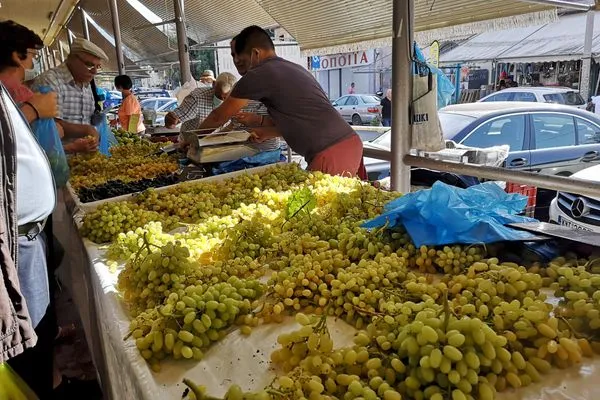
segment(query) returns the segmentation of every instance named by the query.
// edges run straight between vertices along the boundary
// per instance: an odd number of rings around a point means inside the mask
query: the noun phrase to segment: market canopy
[[[586,15],[581,13],[562,16],[555,22],[530,27],[507,29],[482,33],[475,36],[440,57],[440,62],[445,64],[494,60],[508,62],[539,61],[561,61],[582,58],[586,23]],[[595,12],[593,51],[594,55],[600,53],[600,44],[597,40],[600,36],[600,12]]]
[[[308,54],[320,54],[375,47],[390,44],[391,34],[393,0],[347,0],[325,1],[303,0],[239,0],[235,1],[215,0],[186,0],[185,8],[189,36],[195,43],[204,44],[232,37],[244,27],[254,24],[264,27],[280,26],[290,33]],[[508,0],[463,0],[458,6],[455,0],[415,0],[415,24],[413,28],[422,42],[432,39],[442,39],[456,35],[475,34],[486,30],[544,24],[556,18],[556,7],[588,4],[589,0],[532,0],[528,1]],[[80,4],[105,31],[113,32],[107,1],[90,0],[26,0],[32,7],[23,7],[23,0],[3,0],[1,4],[2,18],[10,18],[30,27],[45,38],[46,44],[52,44],[59,31],[78,13],[76,6]],[[119,8],[123,42],[127,48],[141,56],[137,61],[150,57],[176,60],[175,42],[163,29],[155,27],[136,29],[151,22],[134,5],[141,4],[165,21],[173,20],[173,0],[116,0]],[[82,31],[72,19],[69,27],[75,31]]]

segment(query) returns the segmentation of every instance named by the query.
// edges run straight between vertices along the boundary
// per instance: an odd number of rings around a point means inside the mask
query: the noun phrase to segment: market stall
[[[500,268],[510,272],[506,279],[495,277],[505,251],[496,262],[483,246],[413,247],[403,230],[370,232],[358,227],[360,220],[377,216],[385,203],[398,196],[346,178],[335,178],[303,172],[293,165],[284,164],[181,184],[119,201],[108,199],[83,212],[67,194],[61,226],[69,226],[57,234],[69,245],[69,263],[64,265],[108,398],[179,399],[185,391],[184,378],[205,386],[210,395],[220,397],[235,383],[245,391],[268,387],[273,398],[300,398],[287,388],[286,374],[303,383],[304,390],[321,386],[308,382],[320,379],[324,387],[333,371],[314,371],[303,362],[289,375],[289,366],[274,354],[287,334],[300,329],[298,312],[333,314],[327,318],[328,331],[341,361],[323,349],[303,356],[304,362],[318,355],[323,363],[330,358],[337,388],[326,386],[322,392],[336,397],[349,390],[359,390],[352,378],[344,387],[344,376],[356,375],[366,398],[386,381],[395,383],[376,395],[383,398],[412,398],[414,391],[435,385],[441,394],[472,390],[471,397],[484,399],[481,390],[507,387],[495,397],[524,399],[595,398],[599,394],[593,380],[600,363],[589,351],[589,342],[571,339],[575,332],[593,338],[595,322],[589,327],[581,326],[565,309],[577,310],[588,291],[598,284],[593,263],[588,266],[590,276],[581,275],[582,268],[559,267],[560,260],[546,266],[528,260],[530,272],[507,263]],[[136,252],[146,253],[142,237],[160,247],[176,240],[190,249],[190,261],[207,284],[199,293],[230,282],[230,275],[241,279],[252,308],[238,311],[250,316],[225,319],[208,343],[199,342],[187,361],[183,341],[177,357],[156,347],[150,354],[142,341],[159,318],[175,315],[164,292],[147,304],[141,293],[152,282],[135,274]],[[512,338],[511,331],[520,335],[506,347],[511,350],[508,364],[467,366],[479,376],[470,386],[460,380],[445,387],[408,372],[416,367],[400,342],[392,348],[370,328],[358,336],[354,334],[379,320],[388,329],[417,333],[416,322],[409,319],[400,324],[399,315],[388,308],[387,299],[397,307],[422,307],[437,312],[429,317],[437,320],[482,318],[494,329],[485,334]],[[570,325],[559,324],[552,329],[560,332],[541,334],[545,328],[524,329],[512,319],[495,310],[482,293],[463,280],[461,289],[455,283],[468,276],[506,285],[523,280],[518,291],[499,295],[511,309],[522,323],[555,325],[551,312],[562,314]],[[330,279],[323,279],[317,288],[310,289],[315,274],[326,273],[329,259],[341,263],[328,272],[347,286],[342,289]],[[130,210],[154,208],[163,226],[149,225],[145,231],[135,228],[143,225],[144,215]],[[456,264],[443,262],[442,254],[464,254],[476,256],[477,271],[466,261]],[[173,317],[181,323],[180,330],[193,329],[194,337],[203,337],[202,329],[182,315]],[[559,309],[534,307],[548,295],[546,303],[555,306],[569,289],[568,301]],[[190,222],[194,214],[198,224],[187,225],[187,232],[167,234],[178,222]],[[187,208],[180,221],[169,220],[170,207]],[[401,359],[403,367],[396,366],[393,378],[383,364]],[[566,278],[572,274],[590,282],[579,286]],[[469,311],[464,302],[468,292],[477,297]],[[452,338],[452,343],[467,355],[469,347]],[[543,354],[531,351],[533,343],[550,350]],[[353,359],[369,345],[364,362]],[[111,234],[111,225],[119,232],[135,229],[127,235]],[[468,328],[455,327],[464,338],[470,335]],[[446,303],[440,281],[450,288]],[[452,370],[461,370],[460,360],[452,359]],[[440,350],[448,346],[442,336],[438,336]],[[317,333],[318,318],[307,325]],[[485,365],[487,356],[476,352]],[[523,370],[516,352],[523,355]],[[172,273],[183,272],[179,263]],[[303,283],[300,273],[312,280]],[[205,312],[195,311],[199,321]],[[451,307],[452,316],[442,308]],[[103,243],[116,238],[112,245]]]

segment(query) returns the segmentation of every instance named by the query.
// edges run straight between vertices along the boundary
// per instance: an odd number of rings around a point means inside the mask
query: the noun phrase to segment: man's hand
[[[168,112],[165,116],[165,127],[171,129],[175,128],[176,125],[179,124],[180,120],[176,115],[171,112]]]
[[[250,140],[251,142],[260,143],[273,138],[281,136],[280,132],[274,127],[262,127],[260,128],[256,128],[251,131],[251,135]]]
[[[260,126],[263,119],[264,118],[259,115],[254,113],[240,112],[233,117],[233,121],[234,120],[245,126],[250,127],[255,127]]]
[[[84,138],[88,137],[92,137],[97,142],[99,142],[99,134],[97,130],[91,125],[86,125],[84,129],[85,133]]]
[[[98,141],[93,138],[82,138],[74,141],[64,146],[65,151],[69,153],[86,153],[93,152],[97,151],[98,145]]]
[[[38,114],[40,118],[54,118],[58,116],[57,94],[54,92],[50,92],[45,94],[39,93],[34,93],[33,96],[28,102],[34,107]]]

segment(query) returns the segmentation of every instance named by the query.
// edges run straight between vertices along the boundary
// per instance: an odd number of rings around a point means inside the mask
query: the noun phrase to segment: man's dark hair
[[[275,47],[269,34],[263,29],[258,26],[254,25],[243,29],[235,38],[235,51],[239,54],[254,48],[269,50],[274,50]]]
[[[16,67],[20,66],[13,60],[13,52],[17,52],[19,58],[23,60],[27,58],[27,49],[41,49],[43,46],[43,41],[36,33],[26,27],[10,20],[0,22],[0,43],[3,43],[0,47],[0,71],[10,67]]]
[[[114,80],[114,84],[116,88],[121,88],[125,90],[129,90],[132,88],[133,84],[131,78],[127,75],[118,75],[120,76],[116,76]]]

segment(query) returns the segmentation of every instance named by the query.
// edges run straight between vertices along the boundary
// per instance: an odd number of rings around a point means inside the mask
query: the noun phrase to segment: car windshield
[[[452,113],[440,112],[438,114],[443,133],[445,139],[449,139],[450,140],[456,136],[459,132],[472,122],[476,120],[476,118],[472,116],[465,115]]]
[[[440,122],[445,139],[451,139],[461,130],[472,122],[476,120],[476,118],[471,116],[456,114],[452,113],[438,112]],[[387,148],[391,148],[391,130],[389,130],[371,142],[374,144]]]
[[[374,103],[379,104],[381,100],[375,96],[368,95],[365,95],[361,96],[362,99],[365,104],[369,104]]]
[[[546,102],[551,103],[562,104],[572,106],[576,106],[585,104],[584,100],[579,93],[573,91],[569,91],[569,92],[546,94],[545,93],[544,98]]]

